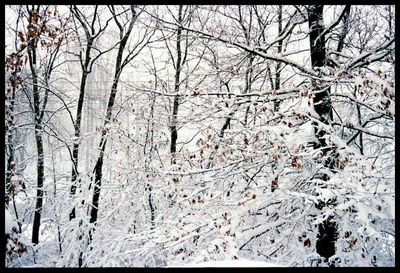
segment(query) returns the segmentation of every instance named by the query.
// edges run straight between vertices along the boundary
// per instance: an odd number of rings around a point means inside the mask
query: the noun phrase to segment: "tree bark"
[[[113,8],[111,8],[111,12],[113,12],[114,18],[120,31],[120,40],[117,57],[113,82],[111,89],[111,93],[109,98],[100,141],[99,146],[99,154],[93,171],[94,177],[94,181],[93,194],[90,212],[90,218],[89,222],[94,225],[88,231],[88,243],[81,251],[79,255],[79,267],[83,266],[83,252],[87,245],[91,245],[92,238],[98,218],[99,203],[101,190],[104,158],[104,152],[106,147],[107,141],[108,126],[112,119],[112,110],[115,102],[119,80],[123,68],[128,62],[129,57],[132,52],[123,60],[123,54],[134,23],[137,17],[137,15],[133,6],[131,6],[132,18],[125,34],[122,26],[116,18]],[[92,184],[90,184],[89,189],[91,188]]]
[[[276,66],[276,70],[275,75],[276,73],[275,80],[275,84],[274,88],[275,90],[279,90],[281,87],[280,77],[281,71],[280,73],[281,68],[281,64],[279,61]],[[283,9],[282,5],[279,5],[278,10],[278,31],[280,37],[282,33],[282,9]],[[278,47],[277,49],[279,55],[282,51],[283,45],[283,40],[279,40],[278,43]],[[274,103],[274,111],[278,111],[279,110],[280,100],[276,100]]]
[[[323,19],[323,5],[316,5],[310,7],[308,11],[310,38],[311,64],[313,68],[323,67],[327,65],[325,38],[323,34],[324,30]],[[335,254],[335,243],[337,239],[337,224],[330,218],[318,225],[318,232],[316,246],[316,250],[318,254],[327,259]],[[317,91],[313,100],[315,110],[320,117],[320,121],[325,124],[329,124],[332,119],[332,108],[329,96],[330,92],[330,88],[325,86],[321,88],[319,83],[313,79],[313,88]],[[318,128],[318,124],[314,123],[314,129],[317,140],[314,144],[314,149],[321,149],[324,157],[328,156],[328,159],[324,163],[326,168],[333,169],[332,160],[329,160],[329,153],[331,149],[328,146],[325,139],[326,131],[322,129]],[[327,181],[331,178],[324,173],[321,177],[322,180]],[[328,204],[318,204],[317,208],[321,208]],[[334,204],[336,200],[329,200]]]
[[[276,65],[275,72],[275,82],[274,87],[273,85],[274,90],[279,90],[281,87],[281,81],[280,76],[281,64],[279,61]],[[279,5],[278,10],[278,36],[281,36],[282,32],[282,5]],[[277,189],[278,185],[277,183],[279,176],[277,173],[271,182],[271,192],[273,192]],[[279,112],[280,100],[277,99],[274,103],[274,112]],[[283,39],[278,41],[278,46],[277,50],[279,54],[282,52],[283,43]],[[277,161],[272,162],[272,168],[275,172],[276,171],[278,164],[277,166]],[[272,83],[272,78],[271,81]]]
[[[36,202],[33,222],[32,235],[32,243],[36,244],[39,243],[39,232],[41,220],[41,216],[43,203],[43,195],[44,167],[44,155],[42,133],[42,117],[40,109],[40,100],[38,84],[38,76],[36,71],[37,63],[37,54],[36,50],[38,41],[38,36],[33,36],[30,41],[28,45],[28,57],[32,76],[33,102],[34,113],[35,133],[35,139],[38,159],[37,160],[37,185]],[[40,11],[38,6],[36,11],[29,11],[30,16],[29,19],[29,23],[32,24],[33,13]]]
[[[123,34],[124,31],[121,25],[117,25],[120,27],[120,34],[121,40],[119,45],[114,77],[113,84],[111,88],[111,92],[108,103],[100,142],[99,147],[100,152],[94,170],[94,178],[95,180],[94,185],[94,189],[92,202],[92,206],[90,214],[90,223],[97,223],[98,208],[100,195],[100,191],[102,182],[102,171],[104,159],[104,153],[107,141],[107,131],[108,133],[107,125],[111,122],[112,118],[112,109],[114,105],[117,93],[118,84],[122,70],[126,62],[123,62],[123,56],[124,50],[133,27],[133,24],[136,19],[136,15],[135,11],[133,7],[131,7],[132,13],[132,18],[129,26],[127,32]]]
[[[174,91],[176,95],[174,96],[173,107],[172,117],[171,124],[171,143],[170,147],[171,159],[171,164],[176,164],[176,145],[178,136],[177,129],[177,117],[179,105],[179,101],[180,97],[178,96],[180,85],[180,75],[182,63],[181,39],[182,33],[182,27],[178,27],[177,34],[177,58],[176,65],[175,80],[175,84]],[[178,19],[178,23],[182,23],[182,10],[183,6],[181,4],[179,7]]]
[[[73,197],[76,193],[78,172],[79,150],[79,140],[81,133],[81,122],[83,105],[86,86],[87,77],[89,73],[88,71],[90,59],[90,54],[93,43],[93,38],[88,38],[88,43],[86,49],[85,61],[82,67],[82,76],[80,86],[80,91],[77,108],[77,112],[76,119],[74,125],[74,137],[75,139],[73,145],[72,159],[73,163],[72,168],[71,180],[72,186],[71,184],[70,193]],[[74,206],[70,214],[70,221],[76,217],[75,206]]]

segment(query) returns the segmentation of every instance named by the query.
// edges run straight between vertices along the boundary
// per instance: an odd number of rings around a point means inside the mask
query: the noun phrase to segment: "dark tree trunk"
[[[275,90],[279,90],[281,87],[280,77],[281,71],[280,73],[281,68],[281,64],[279,61],[276,66],[275,86],[274,87]],[[282,23],[282,5],[279,5],[278,14],[278,29],[279,37],[282,33],[282,28],[283,30]],[[278,47],[277,49],[279,55],[282,51],[283,45],[283,40],[279,40],[278,43]],[[274,111],[278,111],[279,110],[280,100],[276,100],[274,103]]]
[[[136,19],[136,15],[135,11],[132,6],[132,18],[129,26],[127,32],[123,34],[124,31],[121,25],[118,25],[120,29],[121,40],[119,45],[118,52],[115,69],[113,84],[111,88],[111,92],[108,103],[100,142],[99,147],[100,153],[95,166],[94,171],[94,180],[95,178],[92,205],[90,215],[90,223],[96,223],[97,221],[98,209],[102,179],[102,171],[104,159],[104,152],[106,147],[107,141],[107,125],[111,122],[112,118],[112,111],[116,98],[118,85],[121,73],[127,62],[123,62],[123,53],[129,37],[133,27],[133,24]]]
[[[33,223],[32,238],[32,243],[37,244],[39,241],[39,232],[43,202],[43,192],[42,187],[43,189],[44,173],[44,159],[42,134],[41,130],[41,124],[37,124],[35,127],[35,136],[38,156],[37,167],[37,196]]]
[[[119,81],[120,68],[118,68],[115,76],[113,85],[107,108],[106,116],[103,128],[100,142],[99,147],[100,152],[94,169],[94,190],[93,195],[92,206],[90,214],[90,223],[97,223],[98,208],[100,195],[100,191],[102,182],[102,172],[104,156],[104,152],[106,147],[107,141],[107,125],[110,123],[112,114],[112,108],[114,104],[117,91],[118,79]],[[122,58],[122,50],[120,50],[119,59]]]
[[[106,110],[106,113],[99,146],[99,155],[97,159],[95,167],[93,171],[94,177],[94,182],[93,195],[90,213],[90,218],[89,222],[94,225],[89,229],[88,244],[90,245],[92,240],[92,236],[95,231],[95,227],[98,219],[99,204],[102,181],[102,171],[104,160],[104,153],[107,142],[107,134],[108,130],[107,128],[112,119],[112,110],[115,102],[119,80],[123,68],[128,62],[128,56],[123,63],[123,53],[137,16],[133,6],[131,6],[132,18],[127,30],[125,34],[122,26],[114,16],[114,18],[120,31],[120,35],[121,39],[119,45],[117,58],[115,68],[115,72],[111,92]],[[79,267],[81,267],[83,263],[83,250],[81,250],[79,257]],[[89,189],[91,188],[92,184],[90,184]],[[114,11],[111,7],[112,13]]]
[[[38,77],[36,71],[37,60],[36,53],[36,49],[38,38],[33,36],[29,43],[28,48],[28,53],[30,68],[31,69],[33,86],[32,85],[33,93],[34,123],[35,123],[35,138],[38,158],[37,161],[37,186],[36,203],[33,222],[32,237],[32,243],[37,244],[39,241],[39,231],[40,227],[41,217],[43,202],[43,195],[44,167],[44,156],[42,134],[42,117],[40,109],[40,100],[38,84]],[[31,16],[29,19],[31,20]]]
[[[153,204],[152,193],[151,195],[152,189],[152,188],[150,184],[147,184],[147,189],[149,192],[148,198],[148,202],[150,210],[150,215],[151,229],[154,229],[155,221],[154,223],[155,217],[155,209]]]
[[[340,33],[338,38],[339,38],[337,49],[338,52],[341,52],[343,49],[344,45],[344,41],[346,36],[348,32],[349,17],[350,11],[350,5],[346,6],[344,13],[343,21],[343,25],[341,33]]]
[[[104,152],[107,140],[104,140],[97,162],[95,166],[94,173],[95,171],[95,179],[93,196],[91,213],[90,214],[90,223],[97,223],[98,209],[100,195],[100,191],[102,179],[102,168],[103,164]]]
[[[225,120],[225,122],[222,127],[219,133],[218,132],[218,136],[221,140],[223,138],[226,128],[227,130],[230,126],[233,115],[238,111],[238,108],[237,108],[233,110],[228,114],[228,116]],[[215,144],[213,149],[212,154],[215,154],[219,148],[219,143]],[[208,169],[212,167],[212,161],[209,161],[206,166],[206,169]]]
[[[82,76],[80,86],[80,91],[77,108],[77,112],[76,119],[74,125],[74,134],[75,140],[73,144],[72,161],[73,161],[72,170],[71,180],[72,186],[71,184],[70,193],[73,197],[76,193],[78,172],[79,150],[79,138],[81,134],[81,122],[83,105],[86,85],[90,60],[90,54],[93,43],[93,39],[89,37],[88,42],[86,49],[85,61],[82,67]],[[70,213],[70,221],[76,217],[75,207],[74,206]]]
[[[177,35],[177,59],[176,64],[175,81],[175,85],[174,89],[175,95],[173,103],[173,108],[171,126],[171,143],[170,147],[171,159],[171,164],[176,164],[176,144],[178,136],[177,129],[177,117],[179,105],[179,101],[180,97],[178,96],[180,85],[180,75],[182,63],[181,39],[182,37],[182,28],[178,26]],[[182,5],[179,6],[178,22],[181,23],[182,21]]]
[[[276,66],[275,86],[274,84],[273,88],[278,91],[281,87],[281,81],[280,76],[281,64],[279,61]],[[279,36],[281,36],[283,27],[282,26],[282,5],[279,5],[278,10],[278,32]],[[279,177],[278,173],[273,179],[271,182],[271,192],[274,192],[277,188],[278,186],[277,182]],[[274,112],[278,112],[279,110],[280,105],[281,101],[277,99],[277,100],[274,101]],[[283,40],[279,40],[278,43],[278,48],[277,50],[279,54],[282,52],[283,42]],[[277,168],[277,161],[272,162],[272,169],[275,171]],[[273,83],[272,80],[271,78],[271,83]]]
[[[43,128],[44,126],[43,119],[48,99],[48,83],[59,48],[59,44],[51,54],[49,62],[47,64],[44,75],[44,81],[47,88],[46,88],[43,96],[41,97],[39,93],[37,66],[37,47],[42,31],[36,32],[31,32],[28,27],[28,31],[27,35],[29,39],[27,50],[32,79],[33,101],[35,135],[35,139],[38,159],[37,160],[37,183],[36,204],[34,214],[32,233],[32,243],[36,244],[39,243],[39,233],[41,221],[41,217],[43,206],[43,202],[44,164]],[[31,10],[27,7],[29,15],[28,20],[29,25],[33,26],[38,23],[39,11],[40,5],[35,6],[33,4]]]
[[[179,105],[179,95],[174,96],[173,107],[171,130],[171,139],[170,152],[172,157],[171,160],[171,164],[176,164],[176,145],[178,136],[177,129],[177,117]]]
[[[325,38],[322,34],[324,30],[323,19],[323,5],[316,5],[309,8],[308,13],[310,36],[311,64],[314,69],[320,67],[326,66],[327,62],[325,44]],[[337,224],[330,219],[329,219],[318,225],[318,239],[316,243],[316,250],[318,254],[327,259],[335,254],[335,243],[337,239]],[[315,111],[319,114],[321,122],[327,124],[332,120],[332,109],[329,96],[330,92],[330,88],[321,84],[314,80],[313,81],[313,86],[315,91],[314,104]],[[318,123],[313,123],[317,140],[314,144],[314,148],[317,149],[321,148],[323,153],[324,157],[329,157],[330,148],[328,146],[324,137],[327,133],[322,129],[318,128]],[[324,163],[325,167],[333,170],[333,160],[326,159]],[[324,174],[320,178],[325,181],[329,180],[328,176]],[[326,204],[319,204],[317,207],[322,209]],[[335,200],[331,200],[331,204],[335,204]]]

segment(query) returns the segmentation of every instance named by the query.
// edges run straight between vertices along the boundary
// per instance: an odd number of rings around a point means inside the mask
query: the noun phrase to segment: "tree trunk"
[[[279,90],[281,87],[280,71],[281,67],[281,63],[279,62],[278,62],[275,69],[275,82],[274,87],[273,85],[274,90]],[[282,32],[282,5],[279,5],[278,10],[278,36],[281,36]],[[279,176],[277,173],[271,182],[271,192],[273,192],[277,189],[278,185],[277,183]],[[274,112],[279,112],[280,100],[279,101],[278,99],[274,101]],[[283,40],[279,40],[278,43],[278,54],[282,53]],[[272,164],[272,168],[275,172],[277,168],[278,167],[277,162],[278,161],[274,161]],[[271,81],[273,84],[272,80],[271,78]]]
[[[43,201],[43,192],[42,187],[43,189],[44,173],[44,155],[43,148],[42,131],[41,124],[35,124],[35,136],[38,156],[37,167],[37,191],[36,204],[33,223],[32,238],[32,243],[37,244],[39,241],[39,232],[41,217]]]
[[[44,167],[44,155],[42,133],[42,120],[40,110],[40,100],[38,86],[38,77],[36,71],[36,64],[37,66],[36,57],[36,48],[38,37],[32,37],[32,39],[29,43],[28,52],[30,67],[32,75],[33,87],[33,94],[35,133],[35,138],[37,150],[38,159],[37,160],[37,186],[36,203],[33,222],[32,237],[32,243],[37,244],[39,241],[39,231],[40,227],[41,217],[43,202],[43,195]]]
[[[81,251],[79,255],[79,267],[81,267],[83,263],[83,252],[86,248],[87,245],[91,244],[92,238],[98,218],[99,203],[102,181],[104,157],[104,153],[107,142],[107,138],[108,126],[112,119],[112,110],[115,102],[119,80],[123,68],[128,62],[128,58],[127,56],[123,63],[123,53],[137,16],[133,6],[131,6],[132,16],[127,32],[124,34],[124,30],[122,26],[114,16],[114,18],[120,30],[120,35],[121,39],[119,45],[117,58],[115,68],[115,72],[111,92],[108,103],[99,146],[99,155],[97,159],[95,167],[93,171],[94,177],[94,185],[92,202],[90,212],[90,218],[89,222],[94,225],[89,230],[89,236],[87,244]],[[92,184],[90,184],[89,189],[91,188]],[[115,11],[111,9],[112,12]]]
[[[88,69],[90,61],[90,53],[93,43],[93,39],[89,38],[88,43],[86,49],[85,62],[82,68],[82,76],[80,86],[80,92],[78,101],[77,110],[76,120],[74,124],[74,137],[75,139],[73,145],[72,159],[73,163],[72,168],[71,180],[72,186],[71,184],[70,193],[73,197],[76,193],[78,172],[79,150],[79,140],[81,133],[81,122],[83,105],[86,85],[87,78],[88,74]],[[75,206],[74,206],[70,214],[70,221],[76,217]]]
[[[181,39],[182,33],[182,28],[178,26],[177,35],[177,59],[176,63],[175,82],[174,91],[176,95],[173,102],[173,109],[171,125],[171,143],[170,147],[171,159],[171,164],[176,164],[176,144],[178,136],[177,131],[177,117],[179,105],[179,101],[180,97],[178,96],[180,85],[180,75],[182,63]],[[178,19],[178,23],[182,23],[182,11],[183,7],[181,4],[179,7]]]
[[[275,86],[274,87],[275,90],[279,90],[281,88],[280,77],[281,64],[279,61],[276,66]],[[282,5],[279,5],[278,10],[278,29],[279,37],[282,33]],[[279,40],[278,43],[278,54],[281,54],[283,45],[283,40]],[[279,110],[280,100],[276,100],[274,103],[274,111],[278,111]]]
[[[326,66],[327,62],[325,44],[325,38],[322,34],[324,30],[323,19],[323,5],[316,5],[310,7],[308,11],[309,26],[310,32],[310,46],[312,67],[315,68]],[[337,239],[337,224],[330,218],[318,225],[318,239],[316,243],[316,250],[318,254],[327,259],[335,254],[335,243]],[[329,96],[330,92],[330,88],[325,86],[320,87],[320,85],[317,81],[313,80],[313,86],[316,91],[314,99],[314,107],[319,116],[322,123],[328,124],[332,119],[332,109]],[[318,128],[318,123],[313,123],[317,140],[314,144],[314,148],[317,149],[321,148],[324,156],[329,156],[328,153],[332,150],[328,146],[325,139],[326,132],[322,129]],[[325,167],[333,170],[333,160],[327,159],[324,163]],[[320,178],[325,181],[331,179],[324,173]],[[318,204],[317,208],[321,209],[327,204]],[[333,205],[336,200],[330,200]]]
[[[100,152],[94,169],[94,189],[92,202],[92,206],[90,214],[90,223],[97,223],[98,207],[100,195],[100,190],[102,182],[102,173],[104,154],[105,149],[107,141],[107,125],[110,123],[112,114],[112,108],[114,104],[116,95],[120,72],[120,66],[122,55],[123,50],[120,50],[117,62],[117,69],[113,84],[112,89],[107,108],[106,117],[104,123],[100,142],[99,147]]]
[[[120,29],[120,34],[121,40],[119,45],[114,77],[113,84],[111,88],[111,92],[108,103],[100,142],[99,147],[100,153],[95,166],[94,171],[94,178],[95,178],[91,212],[90,215],[90,223],[96,223],[97,221],[99,199],[100,197],[100,192],[102,181],[102,171],[104,159],[104,153],[107,141],[107,131],[108,133],[107,125],[111,122],[112,118],[112,109],[114,105],[117,93],[118,85],[121,73],[126,62],[123,62],[123,53],[129,37],[133,27],[133,24],[136,18],[136,14],[132,6],[132,18],[127,31],[124,36],[123,32],[123,28],[119,25]]]

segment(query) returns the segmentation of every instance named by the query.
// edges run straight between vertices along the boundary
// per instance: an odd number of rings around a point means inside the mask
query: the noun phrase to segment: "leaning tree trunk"
[[[323,34],[324,29],[323,20],[323,5],[310,6],[308,12],[310,39],[311,62],[313,68],[323,67],[327,65],[325,38]],[[316,243],[316,252],[323,257],[327,259],[335,254],[335,243],[337,239],[337,224],[330,218],[318,225],[318,239]],[[329,124],[332,119],[332,109],[331,102],[329,97],[330,89],[328,86],[323,86],[313,79],[313,89],[315,90],[314,105],[315,110],[320,117],[320,121],[325,124]],[[333,170],[333,160],[328,159],[332,157],[332,152],[325,139],[326,131],[320,128],[317,123],[313,123],[317,140],[314,144],[314,149],[321,149],[323,153],[323,158],[328,158],[323,163],[326,168]],[[322,174],[319,178],[327,182],[330,179],[328,175]],[[321,209],[328,204],[322,203],[316,206]],[[330,200],[331,203],[335,203],[335,200]]]
[[[73,196],[76,194],[77,183],[78,171],[79,149],[79,139],[81,135],[81,124],[83,104],[84,101],[86,85],[88,74],[90,58],[90,54],[94,39],[92,37],[88,39],[88,43],[86,48],[85,61],[82,67],[82,76],[80,86],[80,92],[78,101],[76,119],[74,123],[74,137],[75,139],[73,144],[72,159],[72,169],[71,182],[72,184],[70,190],[70,195]],[[70,213],[70,221],[76,217],[75,206],[74,206]]]
[[[112,112],[117,92],[117,89],[119,78],[121,71],[121,62],[123,50],[126,43],[126,41],[123,43],[122,41],[121,43],[118,55],[117,60],[116,70],[113,84],[111,89],[111,93],[107,107],[105,119],[100,142],[99,147],[100,152],[98,157],[96,163],[94,170],[94,189],[91,209],[90,214],[90,223],[96,224],[98,216],[98,208],[100,196],[100,192],[102,181],[104,156],[104,152],[106,147],[107,141],[107,127],[111,120]],[[91,235],[94,229],[90,230],[90,234],[89,243],[91,240]]]
[[[124,66],[128,63],[129,55],[123,61],[123,54],[129,37],[132,31],[134,23],[137,17],[137,15],[133,6],[131,6],[132,18],[125,34],[122,26],[116,18],[114,18],[118,26],[120,31],[120,35],[121,39],[119,45],[117,58],[115,67],[115,71],[111,92],[108,103],[101,137],[99,147],[100,152],[98,157],[96,163],[93,173],[94,173],[94,189],[91,209],[90,214],[90,223],[96,224],[98,216],[98,208],[102,181],[104,157],[104,153],[106,146],[107,142],[107,138],[108,126],[112,119],[112,110],[115,102],[119,80]],[[94,231],[94,226],[89,232],[89,243],[91,240],[91,236]]]
[[[96,164],[93,171],[94,178],[93,189],[93,194],[90,212],[90,218],[89,222],[94,225],[89,230],[88,239],[88,243],[86,246],[91,244],[93,234],[97,223],[101,188],[103,174],[104,152],[106,147],[107,141],[108,126],[112,119],[112,111],[116,98],[118,85],[121,73],[126,64],[130,62],[135,55],[129,55],[133,53],[131,51],[123,61],[123,54],[129,37],[133,28],[133,25],[137,17],[134,7],[131,5],[132,17],[125,35],[123,26],[119,22],[116,17],[113,7],[111,5],[111,11],[114,15],[114,19],[120,31],[120,35],[121,39],[119,43],[118,53],[115,68],[115,72],[111,92],[106,110],[106,114],[99,145],[99,155],[96,161]],[[82,249],[79,255],[79,260],[78,265],[80,268],[83,264],[83,251],[86,249]],[[89,187],[89,190],[92,186],[92,182]]]

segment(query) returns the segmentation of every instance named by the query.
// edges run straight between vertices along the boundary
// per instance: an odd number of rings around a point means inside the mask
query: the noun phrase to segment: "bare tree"
[[[86,40],[86,46],[81,45],[84,50],[84,55],[82,54],[83,50],[81,49],[78,54],[73,54],[78,56],[82,71],[80,83],[76,117],[75,122],[73,119],[74,129],[74,138],[72,154],[72,169],[70,195],[75,196],[78,183],[78,177],[79,147],[81,132],[81,128],[82,114],[88,75],[91,73],[96,60],[109,50],[99,51],[98,54],[93,57],[91,53],[93,49],[97,49],[95,46],[95,42],[106,30],[111,19],[107,20],[104,26],[100,25],[98,29],[96,29],[96,22],[100,23],[100,17],[98,13],[98,5],[94,6],[94,8],[91,22],[88,21],[85,14],[76,6],[70,6],[70,10],[73,15],[74,21],[75,19],[84,32]],[[74,205],[69,216],[70,221],[76,217],[76,208]],[[82,266],[83,261],[82,254],[82,250],[79,252],[78,266]],[[78,237],[82,241],[83,235],[81,231]],[[81,227],[82,219],[79,224]],[[76,30],[78,33],[78,26]],[[84,245],[83,249],[85,249]]]
[[[113,49],[114,47],[104,50],[98,50],[95,45],[95,43],[107,29],[108,25],[112,18],[109,18],[103,26],[96,28],[96,24],[100,24],[100,18],[98,12],[98,5],[94,6],[94,7],[91,23],[86,19],[86,15],[81,11],[79,7],[75,5],[70,7],[70,9],[74,19],[84,31],[85,37],[86,38],[85,45],[80,45],[85,48],[78,53],[80,54],[72,53],[78,56],[82,71],[80,82],[79,93],[76,116],[75,120],[72,121],[74,125],[74,139],[72,153],[72,169],[70,195],[75,196],[78,181],[77,180],[79,174],[78,170],[79,154],[79,147],[81,131],[82,112],[88,76],[92,71],[94,65],[101,55],[102,55]],[[70,214],[70,220],[75,219],[75,205]],[[91,54],[92,50],[97,51],[97,54]]]
[[[90,223],[95,225],[98,219],[99,202],[102,182],[104,159],[104,154],[107,142],[108,125],[113,122],[113,109],[118,89],[118,84],[123,70],[141,51],[149,42],[154,32],[150,30],[146,32],[132,48],[128,48],[128,53],[123,57],[127,45],[129,46],[128,42],[135,24],[141,12],[137,12],[136,7],[132,5],[129,9],[130,13],[129,19],[127,27],[124,26],[124,22],[120,21],[114,6],[109,6],[109,9],[113,16],[112,17],[119,29],[119,35],[118,50],[115,68],[115,72],[106,111],[103,128],[101,134],[100,142],[98,147],[99,153],[93,172],[94,183],[89,185],[90,190],[93,184],[93,195],[90,213]],[[89,245],[92,239],[92,235],[95,229],[94,226],[89,231]]]
[[[44,153],[43,134],[46,123],[44,120],[49,94],[49,80],[54,69],[59,50],[64,37],[62,26],[56,27],[49,24],[51,17],[50,6],[31,5],[33,6],[28,6],[21,12],[20,16],[25,18],[27,24],[25,29],[19,32],[18,35],[22,43],[22,49],[26,49],[27,59],[30,71],[30,78],[29,85],[22,86],[25,91],[32,91],[33,100],[29,102],[34,116],[34,130],[37,155],[37,164],[36,168],[37,174],[37,187],[35,211],[33,220],[32,241],[36,245],[39,241],[39,231],[43,206],[44,161]],[[39,62],[44,50],[49,52],[47,61],[44,66],[39,68]],[[41,78],[39,69],[43,70]],[[44,91],[43,95],[40,94]]]
[[[323,22],[323,4],[309,7],[308,11],[310,34],[310,42],[311,64],[314,69],[327,66],[328,62],[326,56],[325,34],[324,33],[325,30]],[[335,242],[337,238],[337,224],[329,219],[323,223],[319,224],[318,228],[319,232],[318,237],[319,239],[316,244],[316,249],[319,254],[327,259],[335,254]],[[313,86],[316,91],[314,99],[314,106],[315,110],[319,116],[322,123],[327,124],[331,124],[333,115],[331,103],[329,95],[330,93],[330,87],[325,85],[321,87],[316,81],[313,81]],[[329,155],[331,150],[325,140],[326,131],[318,126],[318,123],[314,123],[314,128],[317,139],[317,141],[314,145],[314,149],[321,149],[324,156],[329,158],[324,161],[325,166],[335,172],[332,162],[334,161],[328,157],[333,157],[335,156],[333,154]],[[321,178],[325,181],[329,180],[329,177],[324,173]],[[318,204],[322,208],[327,204]],[[331,204],[335,202],[335,200],[330,200]]]
[[[393,7],[336,5],[212,6],[67,6],[59,8],[69,16],[65,28],[54,6],[11,7],[16,16],[6,28],[12,35],[6,39],[6,204],[11,215],[8,226],[7,262],[10,267],[35,265],[88,267],[161,266],[206,260],[234,260],[243,256],[289,266],[385,266],[394,264],[394,203],[395,39]],[[33,244],[23,242],[33,219]],[[22,140],[29,134],[34,135],[35,141]],[[39,241],[39,229],[47,239]]]

